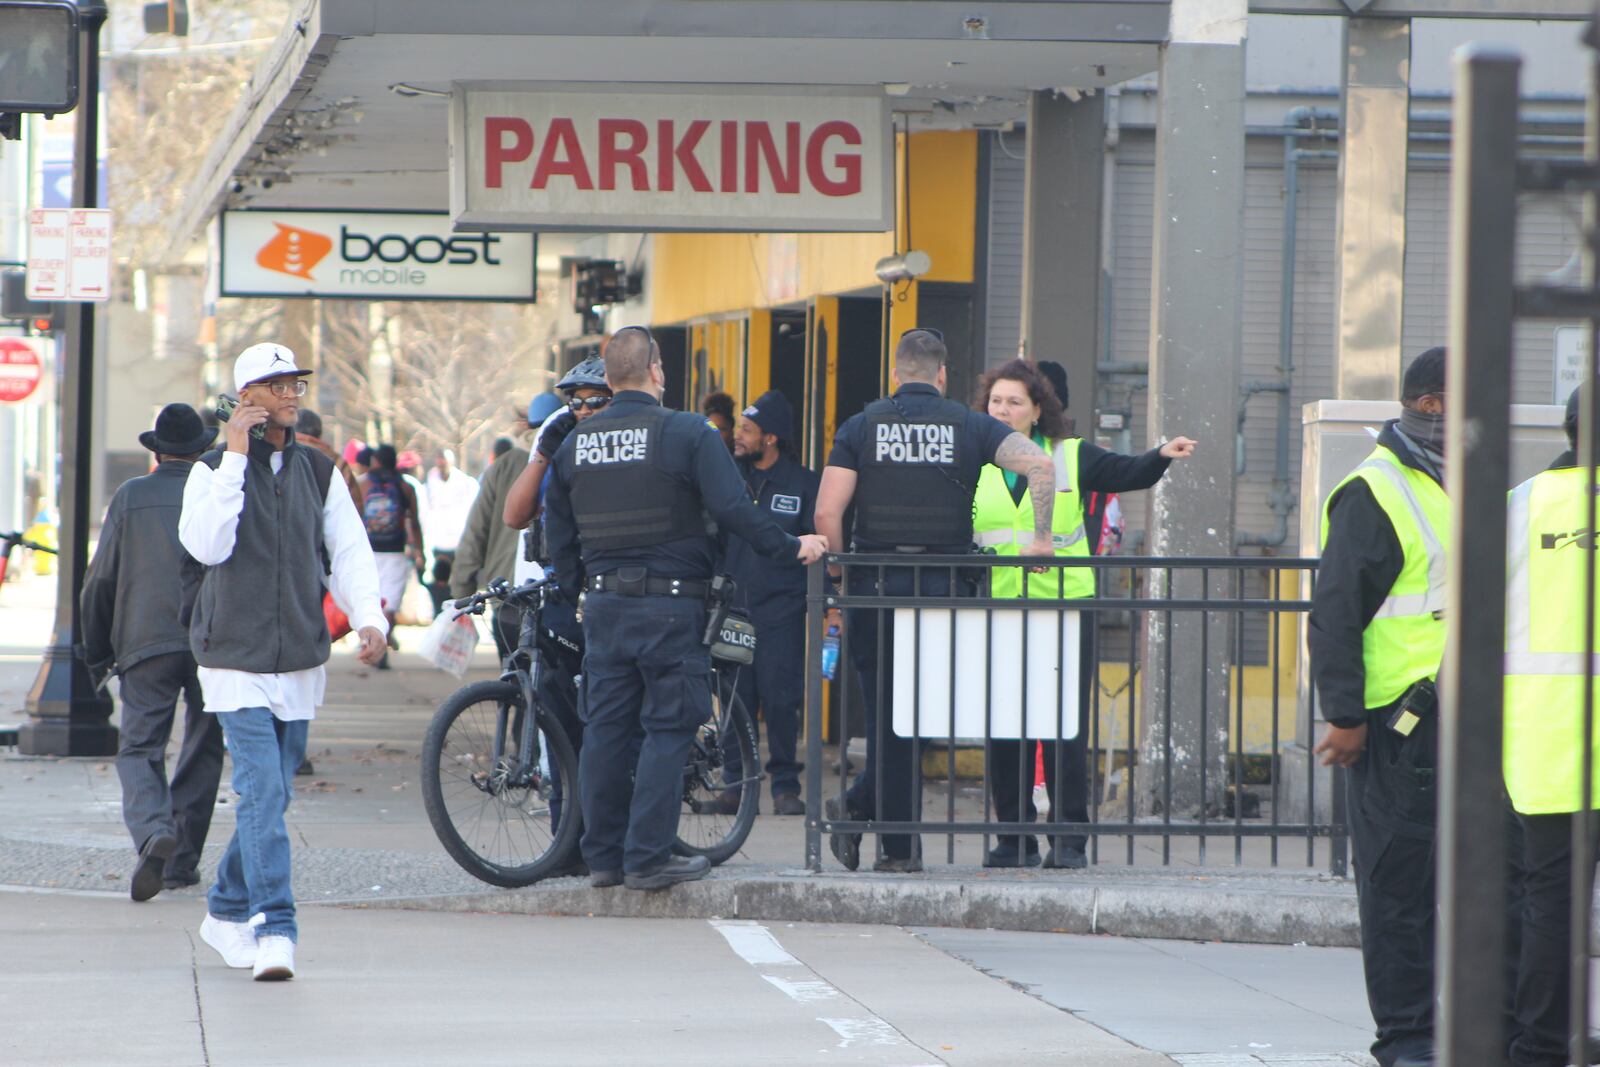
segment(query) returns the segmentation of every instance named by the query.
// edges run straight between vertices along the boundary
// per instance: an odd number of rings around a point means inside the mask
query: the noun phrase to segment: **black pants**
[[[456,550],[452,549],[447,550],[433,549],[433,563],[432,580],[423,582],[431,598],[435,614],[442,612],[444,603],[449,599],[450,584]],[[419,581],[423,578],[419,570]]]
[[[1402,739],[1386,727],[1387,709],[1369,712],[1366,751],[1347,774],[1347,815],[1356,872],[1363,962],[1369,1003],[1378,1031],[1371,1052],[1382,1067],[1387,1067],[1398,1054],[1432,1049],[1435,916],[1435,841],[1433,831],[1436,799],[1432,776],[1434,731],[1419,729],[1412,739]]]
[[[1045,778],[1050,799],[1052,822],[1088,822],[1088,783],[1087,764],[1088,718],[1095,679],[1095,647],[1094,612],[1081,612],[1078,719],[1078,736],[1065,742],[1043,741]],[[997,822],[1036,821],[1038,813],[1031,797],[1036,775],[1032,740],[991,740],[987,771]],[[1084,853],[1087,839],[1082,833],[1056,837],[1055,845]],[[1017,847],[1020,840],[1028,853],[1037,851],[1037,840],[1030,835],[1024,839],[1002,835],[997,842],[1002,846]]]
[[[137,850],[155,833],[169,833],[177,838],[178,846],[166,869],[168,874],[196,872],[211,821],[223,765],[224,750],[221,726],[215,715],[205,712],[194,659],[188,652],[160,655],[134,665],[121,674],[120,695],[121,704],[120,739],[116,767],[123,791],[123,818]],[[180,695],[186,706],[182,747],[169,785],[165,760]]]
[[[769,758],[766,764],[772,796],[800,795],[800,775],[804,768],[797,755],[801,708],[804,692],[805,642],[805,616],[790,619],[757,621],[756,662],[737,671],[736,692],[754,722],[759,709],[767,731]],[[742,755],[734,738],[725,739],[724,752],[730,774],[735,780],[742,775]]]
[[[709,652],[703,644],[705,606],[699,601],[660,596],[629,597],[608,593],[589,593],[584,607],[584,741],[580,761],[580,787],[585,825],[581,849],[590,871],[648,873],[669,861],[682,808],[684,767],[696,730],[708,719],[711,708]]]
[[[1510,1062],[1516,1067],[1561,1067],[1569,1062],[1568,1049],[1571,938],[1571,898],[1573,814],[1518,815],[1522,836],[1522,898],[1520,955],[1517,961],[1513,1033],[1510,1045]]]
[[[864,818],[888,821],[910,821],[920,816],[920,776],[915,773],[914,761],[916,746],[912,739],[896,736],[892,726],[894,699],[893,673],[895,633],[892,610],[852,609],[847,620],[850,657],[862,689],[867,747],[866,767],[847,791],[847,802],[852,812]],[[953,587],[949,569],[929,569],[919,573],[908,568],[886,568],[881,593],[882,597],[949,596]],[[885,834],[879,836],[884,856],[905,859],[914,855],[917,839],[911,834]]]

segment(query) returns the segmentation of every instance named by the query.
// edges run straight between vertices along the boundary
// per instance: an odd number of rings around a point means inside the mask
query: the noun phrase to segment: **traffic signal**
[[[149,34],[168,34],[176,36],[187,36],[189,31],[189,13],[187,0],[172,0],[162,3],[145,3],[143,10],[144,31]]]
[[[0,320],[19,322],[34,333],[43,334],[59,332],[65,328],[65,308],[64,304],[29,300],[26,295],[26,271],[13,269],[0,272]]]

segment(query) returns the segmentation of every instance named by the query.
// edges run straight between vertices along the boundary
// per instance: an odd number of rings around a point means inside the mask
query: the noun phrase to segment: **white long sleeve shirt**
[[[387,626],[379,597],[377,573],[364,525],[342,477],[331,478],[323,510],[324,542],[333,572],[326,581],[336,603],[346,612],[355,628],[371,626],[386,634]],[[187,479],[179,525],[179,540],[194,559],[205,566],[217,566],[231,558],[244,501],[245,455],[225,451],[216,471],[205,463],[194,463]],[[200,666],[198,672],[207,712],[226,712],[251,707],[268,707],[280,721],[311,720],[325,692],[325,667],[319,666],[304,670],[278,674],[259,674]],[[275,451],[270,459],[274,475],[282,469],[283,452]],[[321,567],[321,560],[309,560],[306,564]]]

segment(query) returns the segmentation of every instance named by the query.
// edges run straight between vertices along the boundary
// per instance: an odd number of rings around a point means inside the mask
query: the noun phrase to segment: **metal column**
[[[1340,142],[1338,176],[1336,315],[1335,395],[1341,399],[1394,400],[1400,387],[1409,113],[1410,20],[1358,18],[1345,21],[1345,58],[1342,92],[1343,137]]]
[[[1031,359],[1060,361],[1068,372],[1072,415],[1079,435],[1091,436],[1097,385],[1095,376],[1099,343],[1102,202],[1104,192],[1105,96],[1098,94],[1073,101],[1051,91],[1035,91],[1030,95],[1026,138],[1021,329],[1023,352]]]
[[[104,756],[117,753],[119,731],[109,723],[113,703],[95,689],[83,659],[78,600],[87,568],[90,491],[96,460],[93,448],[96,304],[82,301],[68,306],[65,369],[62,396],[60,492],[61,532],[56,613],[53,633],[25,705],[31,720],[18,730],[18,751],[28,755]],[[96,208],[99,32],[108,12],[103,3],[80,2],[79,102],[76,122],[73,206]]]
[[[1506,50],[1474,46],[1456,58],[1455,137],[1451,175],[1451,243],[1446,491],[1450,499],[1452,543],[1447,607],[1448,633],[1441,683],[1438,891],[1439,922],[1435,981],[1440,1003],[1435,1038],[1442,1065],[1501,1063],[1506,1045],[1504,1006],[1506,900],[1505,805],[1502,792],[1503,654],[1505,648],[1506,486],[1509,482],[1511,376],[1516,208],[1519,57]]]
[[[1191,435],[1201,443],[1196,457],[1176,465],[1148,496],[1151,554],[1158,556],[1228,556],[1234,552],[1234,437],[1242,340],[1243,226],[1245,187],[1244,79],[1246,3],[1242,0],[1173,0],[1170,37],[1161,54],[1157,125],[1150,367],[1150,423],[1153,436]],[[1229,623],[1152,612],[1144,634],[1151,663],[1171,659],[1171,673],[1151,672],[1143,687],[1145,729],[1138,791],[1146,811],[1151,810],[1159,783],[1171,774],[1171,816],[1181,818],[1217,808],[1226,783]],[[1225,596],[1227,576],[1189,571],[1170,582],[1174,597]]]

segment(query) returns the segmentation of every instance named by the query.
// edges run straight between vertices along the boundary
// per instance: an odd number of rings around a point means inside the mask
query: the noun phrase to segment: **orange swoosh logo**
[[[260,267],[308,280],[314,280],[311,271],[333,248],[333,239],[320,233],[274,222],[277,233],[257,252],[256,261]]]

